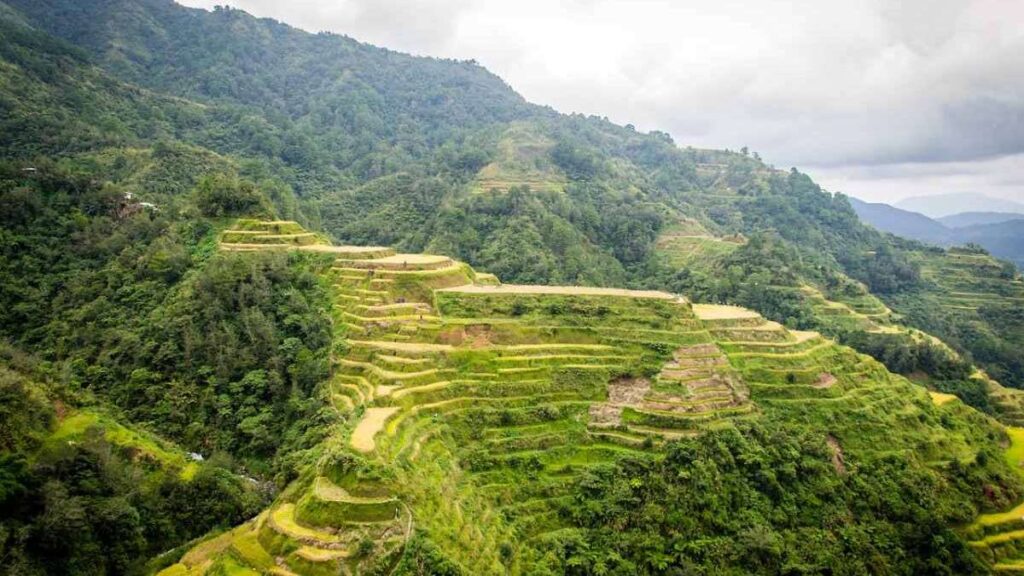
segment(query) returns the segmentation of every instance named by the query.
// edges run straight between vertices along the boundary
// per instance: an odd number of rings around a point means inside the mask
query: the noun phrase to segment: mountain
[[[951,243],[953,236],[948,228],[940,222],[918,213],[901,209],[882,203],[869,203],[850,197],[851,205],[861,220],[882,231],[904,237],[938,245],[947,245]]]
[[[993,198],[979,193],[946,193],[933,195],[907,198],[897,202],[893,205],[898,208],[923,214],[932,218],[940,218],[966,212],[1002,212],[1024,214],[1024,204],[999,198]]]
[[[910,459],[884,457],[881,450],[908,450],[924,459],[974,454],[998,428],[950,395],[933,395],[872,361],[815,333],[790,331],[740,307],[696,304],[664,292],[558,286],[510,285],[443,256],[396,254],[389,249],[329,246],[290,223],[242,220],[221,234],[220,249],[229,253],[314,252],[331,256],[322,272],[335,285],[335,310],[344,319],[331,402],[355,422],[332,433],[327,451],[266,512],[186,554],[160,574],[167,576],[201,569],[203,561],[238,572],[265,570],[277,564],[307,574],[392,566],[400,574],[574,573],[579,567],[657,573],[659,563],[686,563],[689,553],[674,550],[679,542],[715,536],[741,557],[723,561],[747,573],[775,573],[779,567],[751,557],[735,538],[749,529],[724,520],[741,509],[782,512],[760,474],[798,464],[803,473],[779,479],[777,486],[821,513],[839,506],[842,515],[874,512],[858,526],[881,528],[904,517],[897,508],[866,505],[847,491],[846,478],[866,483],[857,490],[909,501],[930,495],[928,468]],[[765,529],[787,536],[814,534],[785,544],[786,555],[844,556],[853,545],[848,561],[865,566],[861,546],[873,548],[880,538],[868,534],[864,543],[828,543],[832,534],[815,513],[803,519],[761,520]],[[978,531],[973,543],[983,554],[1004,554],[1003,546],[987,544]],[[920,480],[895,491],[889,485],[891,474]],[[991,472],[975,471],[993,482],[1006,461],[993,457]],[[723,485],[715,493],[697,488],[713,478]],[[704,510],[692,523],[676,520],[690,511]],[[970,560],[954,557],[951,564],[969,570]],[[738,464],[756,456],[757,471]],[[576,548],[581,538],[602,546]],[[904,417],[897,426],[888,419],[895,412]],[[726,493],[735,504],[715,504]],[[992,534],[1010,530],[996,522]]]
[[[935,220],[923,215],[880,203],[868,203],[850,197],[851,205],[861,220],[882,231],[915,240],[940,246],[952,246],[972,243],[983,247],[993,255],[1013,262],[1024,267],[1024,215],[993,212],[971,212],[951,215]]]
[[[1002,258],[1012,261],[1024,269],[1024,218],[994,223],[966,226],[956,229],[957,237],[966,242],[971,242],[982,246],[993,255]]]
[[[1016,461],[1024,415],[1024,319],[1019,314],[1024,285],[1017,271],[976,247],[943,249],[888,235],[862,223],[846,196],[829,194],[797,170],[780,171],[744,153],[681,147],[661,132],[641,133],[596,117],[565,115],[525,101],[500,79],[472,62],[411,57],[333,34],[310,34],[233,9],[192,10],[165,0],[18,0],[0,5],[0,332],[0,554],[5,572],[20,574],[303,574],[822,573],[844,565],[850,572],[983,573],[1018,562],[1017,514],[998,514],[1024,497]]]
[[[996,224],[1013,220],[1024,219],[1024,214],[1005,212],[965,212],[943,217],[936,220],[948,228],[954,229],[980,225]]]

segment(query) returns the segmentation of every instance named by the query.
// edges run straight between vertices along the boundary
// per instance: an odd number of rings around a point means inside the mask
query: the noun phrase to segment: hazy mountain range
[[[1019,266],[1024,264],[1024,214],[1011,211],[964,211],[933,218],[919,212],[904,208],[903,206],[927,206],[932,213],[943,212],[956,205],[968,206],[963,201],[968,198],[980,200],[973,205],[985,207],[1001,206],[1009,210],[1024,207],[1014,202],[994,199],[985,196],[964,194],[914,198],[898,202],[896,206],[880,203],[872,203],[850,198],[853,208],[862,220],[878,229],[895,235],[945,247],[974,243],[983,247],[995,256],[1013,261]],[[926,204],[933,197],[936,204]]]
[[[1001,213],[1024,214],[1024,204],[1006,199],[995,198],[981,194],[969,193],[950,193],[906,198],[892,204],[899,209],[920,213],[932,218],[940,218],[968,212],[976,212],[980,211]]]

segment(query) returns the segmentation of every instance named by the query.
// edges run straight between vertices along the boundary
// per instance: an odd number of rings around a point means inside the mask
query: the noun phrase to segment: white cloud
[[[886,163],[913,175],[912,165],[941,165],[965,170],[972,165],[1011,171],[1024,147],[1024,3],[1008,0],[864,0],[857,2],[830,0],[701,0],[562,0],[455,0],[185,0],[188,5],[209,7],[223,1],[261,16],[270,16],[312,31],[331,30],[372,43],[417,54],[476,59],[510,83],[528,99],[564,111],[597,114],[644,129],[667,130],[683,145],[736,148],[746,145],[779,166],[809,166],[841,183],[853,194],[874,194],[875,184],[863,168]],[[964,179],[942,181],[944,186],[984,186],[988,192],[1024,200],[1022,189],[982,182],[979,175],[962,172]],[[908,186],[939,183],[931,178],[899,180]]]

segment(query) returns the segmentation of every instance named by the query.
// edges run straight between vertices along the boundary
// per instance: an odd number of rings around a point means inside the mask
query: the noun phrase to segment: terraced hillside
[[[562,172],[550,159],[550,151],[556,143],[540,132],[536,127],[526,123],[512,123],[502,136],[497,145],[497,153],[492,161],[479,170],[472,185],[473,192],[480,193],[495,191],[506,191],[515,186],[526,186],[534,192],[562,192],[568,180]]]
[[[970,352],[991,376],[1005,385],[1016,387],[1024,386],[1024,362],[1019,353],[1024,347],[1024,282],[1011,265],[1001,262],[982,252],[955,248],[944,252],[936,250],[919,253],[918,260],[926,285],[923,289],[893,297],[893,304],[924,329]]]
[[[167,576],[206,574],[385,574],[410,569],[411,548],[423,553],[423,537],[449,563],[465,574],[525,574],[545,567],[560,572],[559,538],[574,531],[572,491],[589,472],[627,458],[655,462],[665,458],[667,443],[753,419],[785,420],[818,432],[829,447],[835,474],[845,475],[848,463],[908,453],[941,467],[975,461],[979,449],[998,428],[959,402],[934,402],[925,389],[889,372],[879,363],[812,332],[791,331],[739,307],[694,304],[672,293],[599,288],[508,285],[446,257],[279,241],[281,233],[306,238],[293,224],[242,221],[222,235],[224,250],[317,249],[335,260],[325,273],[334,286],[336,332],[330,398],[342,422],[318,450],[318,457],[267,511],[242,526],[200,544],[160,574]]]
[[[966,529],[966,535],[972,539],[970,546],[991,563],[996,573],[1024,573],[1024,502],[1010,509],[1002,512],[982,515]],[[1024,464],[1024,429],[1018,428],[1009,428],[1010,445],[1006,452],[1006,458],[1011,466],[1018,468]]]
[[[727,285],[711,296],[727,300],[753,298],[761,305],[773,309],[789,323],[809,327],[861,349],[926,385],[960,393],[1010,426],[1024,425],[1024,392],[1004,385],[971,362],[995,369],[995,373],[1005,377],[1012,373],[1013,354],[1000,343],[1020,333],[1019,302],[1023,293],[1020,280],[1008,280],[1006,267],[986,255],[954,249],[927,254],[921,263],[924,277],[929,286],[911,296],[891,294],[892,304],[907,314],[898,312],[867,290],[866,286],[844,275],[832,275],[824,279],[814,279],[805,271],[784,271],[752,280],[763,286],[752,295],[741,288],[739,296]],[[661,235],[657,243],[660,258],[670,266],[692,275],[732,278],[738,249],[745,246],[745,238],[711,236],[697,223],[684,220]],[[1003,352],[976,354],[990,345]],[[910,326],[909,316],[917,326],[928,326],[930,333]],[[919,367],[920,363],[935,367],[935,375]],[[949,310],[936,321],[935,310]],[[971,357],[964,356],[957,349],[976,353]],[[929,359],[914,361],[914,352]],[[956,345],[956,350],[936,334]]]

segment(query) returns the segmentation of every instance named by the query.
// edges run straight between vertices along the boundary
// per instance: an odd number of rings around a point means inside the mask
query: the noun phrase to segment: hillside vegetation
[[[664,292],[499,284],[463,264],[444,258],[327,246],[320,251],[338,255],[330,269],[336,326],[330,402],[340,416],[311,463],[264,514],[232,532],[197,562],[191,552],[161,574],[214,572],[457,574],[659,572],[668,566],[714,566],[744,573],[772,573],[796,564],[811,572],[842,563],[854,572],[873,569],[869,561],[917,566],[919,571],[942,564],[956,574],[983,569],[967,547],[925,545],[937,531],[959,538],[940,526],[970,521],[974,507],[1004,506],[1017,497],[1019,481],[997,446],[1003,429],[958,401],[938,400],[873,360],[811,332],[792,332],[743,308],[696,304]],[[935,497],[948,504],[929,507]]]
[[[971,247],[942,251],[881,233],[861,223],[845,197],[824,191],[799,170],[777,170],[750,153],[680,148],[668,135],[534,106],[476,63],[411,57],[331,34],[312,35],[232,9],[192,10],[165,0],[10,0],[0,4],[0,248],[0,569],[4,574],[313,574],[965,574],[1017,569],[1017,525],[993,519],[1024,498],[1011,426],[1024,426],[1021,284],[1017,269]]]

